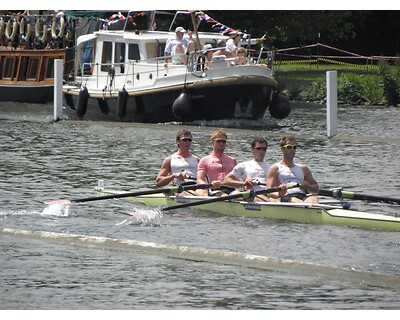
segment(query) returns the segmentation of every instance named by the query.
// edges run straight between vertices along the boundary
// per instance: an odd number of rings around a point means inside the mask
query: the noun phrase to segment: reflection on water
[[[51,122],[51,111],[37,110],[36,114],[2,109],[0,130],[1,166],[0,190],[2,197],[0,212],[0,227],[133,240],[234,252],[370,272],[400,277],[400,241],[397,233],[368,231],[341,227],[308,225],[269,220],[218,216],[214,214],[188,209],[162,216],[148,215],[149,210],[138,204],[129,203],[123,199],[74,204],[63,208],[46,208],[41,201],[92,197],[98,179],[103,179],[108,187],[130,190],[153,186],[163,158],[174,152],[176,132],[184,127],[190,129],[194,135],[193,150],[199,157],[211,152],[210,135],[215,127],[207,127],[203,123],[185,126],[174,124],[164,125],[88,122]],[[1,301],[4,309],[96,308],[149,309],[288,309],[396,309],[393,296],[399,290],[351,283],[351,281],[268,271],[211,263],[176,260],[157,255],[133,254],[41,239],[2,235]],[[280,160],[278,141],[283,133],[294,133],[298,138],[297,162],[307,162],[322,187],[343,187],[353,191],[386,196],[398,197],[400,169],[395,163],[399,156],[399,129],[396,123],[400,111],[393,108],[369,107],[339,107],[339,137],[326,139],[325,111],[322,106],[299,106],[294,108],[289,118],[278,121],[274,128],[227,128],[228,140],[226,152],[241,161],[251,157],[249,142],[255,134],[265,136],[270,144],[267,154],[268,163]],[[358,201],[352,207],[373,212],[382,211],[389,214],[399,214],[398,206]],[[128,216],[123,213],[137,211],[138,216]],[[217,127],[226,125],[213,123]]]

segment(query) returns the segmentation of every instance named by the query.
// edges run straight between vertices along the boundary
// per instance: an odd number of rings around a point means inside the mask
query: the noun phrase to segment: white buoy
[[[326,86],[327,94],[326,92],[327,102],[327,133],[328,139],[338,134],[337,123],[337,71],[326,71]]]
[[[58,121],[62,118],[63,110],[63,94],[62,90],[63,84],[63,60],[61,59],[55,59],[54,62],[54,121]]]

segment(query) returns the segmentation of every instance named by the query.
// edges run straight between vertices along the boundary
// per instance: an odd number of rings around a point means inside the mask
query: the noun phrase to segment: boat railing
[[[162,63],[157,59],[152,59],[153,63],[142,61],[132,61],[117,63],[85,63],[81,64],[79,73],[81,85],[85,85],[90,80],[91,84],[96,86],[98,88],[103,86],[107,82],[109,87],[113,87],[117,83],[122,83],[133,86],[138,82],[145,83],[153,82],[156,78],[167,75],[165,69]]]
[[[175,75],[188,74],[198,77],[204,76],[205,68],[205,61],[200,51],[189,56],[188,65],[175,65],[170,62],[166,69],[164,65],[164,57],[157,57],[146,60],[131,60],[123,62],[89,63],[85,63],[81,64],[79,73],[81,86],[85,86],[90,81],[91,85],[97,88],[102,88],[106,87],[111,90],[118,86],[118,88],[127,85],[133,87],[139,83],[142,85],[148,85],[154,82],[157,78]],[[228,58],[225,56],[214,56],[210,69],[217,69],[233,67],[241,67],[236,62],[236,58]],[[246,65],[258,65],[260,62],[260,56],[252,58],[249,54]]]

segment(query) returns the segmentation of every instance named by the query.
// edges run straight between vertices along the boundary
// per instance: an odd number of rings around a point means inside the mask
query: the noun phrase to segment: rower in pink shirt
[[[227,137],[226,133],[221,130],[215,130],[211,136],[211,141],[213,148],[213,150],[211,154],[200,159],[197,174],[197,183],[200,184],[212,183],[215,185],[214,189],[218,189],[220,190],[213,191],[201,189],[197,190],[197,194],[201,196],[215,195],[220,196],[228,194],[234,190],[234,188],[226,187],[222,186],[221,184],[225,177],[230,173],[237,163],[236,158],[226,155],[224,152],[226,147]]]

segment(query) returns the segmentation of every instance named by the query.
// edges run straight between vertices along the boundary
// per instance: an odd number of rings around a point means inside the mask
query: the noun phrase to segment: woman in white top
[[[161,187],[171,183],[175,185],[181,185],[193,181],[194,183],[197,176],[197,169],[199,158],[191,154],[190,150],[192,141],[192,135],[190,131],[186,130],[182,130],[177,133],[176,140],[178,151],[164,159],[159,173],[156,179],[156,187]]]
[[[240,42],[241,38],[241,34],[237,31],[231,31],[233,32],[229,33],[230,38],[226,41],[226,50],[230,52],[234,55],[236,54],[236,50],[240,47],[241,47]]]

